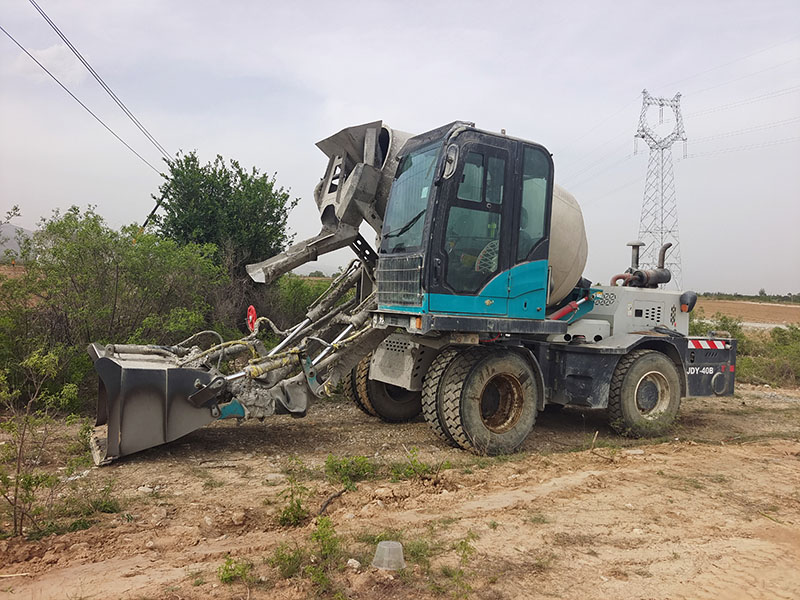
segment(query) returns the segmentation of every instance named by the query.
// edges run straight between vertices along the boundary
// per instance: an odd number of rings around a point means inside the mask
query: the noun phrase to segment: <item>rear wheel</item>
[[[483,454],[494,455],[514,452],[524,442],[534,425],[537,412],[537,389],[532,368],[520,355],[510,351],[498,350],[487,355],[482,353],[465,354],[462,360],[445,371],[441,386],[439,408],[444,424],[456,443],[463,448]]]
[[[407,390],[401,387],[374,380],[369,379],[371,353],[359,363],[355,370],[355,380],[357,395],[364,405],[368,412],[387,422],[394,423],[411,421],[421,413],[421,392]]]
[[[681,400],[680,379],[677,367],[665,354],[652,350],[635,350],[622,358],[616,367],[611,383],[608,408],[610,426],[622,435],[631,435],[639,437],[660,435],[666,432],[673,423],[678,412]]]

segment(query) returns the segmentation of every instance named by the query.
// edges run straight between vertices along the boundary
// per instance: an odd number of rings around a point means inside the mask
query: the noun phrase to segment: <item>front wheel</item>
[[[496,350],[487,355],[471,354],[445,371],[438,400],[441,404],[439,412],[454,441],[461,447],[481,454],[494,455],[510,453],[518,449],[533,428],[536,419],[538,394],[534,373],[529,363],[518,354],[505,350]]]
[[[665,354],[652,350],[635,350],[622,358],[617,365],[611,382],[608,407],[610,426],[621,434],[641,437],[662,435],[669,430],[677,415],[681,400],[680,376],[674,363]]]
[[[359,363],[355,370],[355,382],[357,395],[364,405],[368,412],[378,416],[381,420],[391,423],[398,423],[411,421],[419,415],[422,409],[421,404],[421,392],[407,390],[401,387],[370,379],[369,374],[370,361],[372,355],[370,354]]]

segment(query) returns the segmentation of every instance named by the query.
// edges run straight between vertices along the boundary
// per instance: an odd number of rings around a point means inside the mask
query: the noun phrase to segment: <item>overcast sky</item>
[[[674,148],[684,287],[701,291],[800,293],[800,3],[796,0],[751,2],[723,1],[435,2],[227,2],[196,0],[37,0],[41,6],[128,107],[170,153],[196,149],[204,162],[219,154],[272,174],[302,200],[288,220],[297,240],[315,235],[319,228],[312,192],[327,162],[314,143],[346,126],[379,119],[400,130],[419,133],[457,119],[474,121],[479,127],[541,142],[554,154],[556,180],[573,192],[583,207],[589,241],[588,278],[604,282],[627,266],[630,254],[624,243],[636,238],[647,166],[645,143],[632,155],[643,88],[665,97],[681,91],[689,158],[684,159],[682,143]],[[85,112],[6,37],[0,33],[0,211],[18,203],[24,215],[14,223],[31,229],[54,209],[93,203],[112,226],[144,221],[161,180]],[[159,154],[116,107],[27,0],[0,0],[0,24],[145,158],[162,170]],[[343,252],[309,267],[329,271],[349,258]]]

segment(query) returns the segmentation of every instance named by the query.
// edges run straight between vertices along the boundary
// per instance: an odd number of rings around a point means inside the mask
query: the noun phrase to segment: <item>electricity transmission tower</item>
[[[671,242],[672,246],[667,254],[666,267],[672,272],[672,280],[681,289],[682,283],[681,255],[678,230],[678,217],[672,155],[672,144],[678,140],[686,142],[682,116],[680,109],[680,93],[676,93],[673,98],[655,98],[643,89],[643,102],[637,131],[634,138],[644,138],[650,149],[647,174],[639,228],[639,239],[645,243],[640,259],[641,268],[651,268],[657,265],[659,249],[666,243]],[[659,124],[663,123],[664,108],[673,109],[675,120],[675,126],[672,132],[661,138],[648,124],[648,112],[651,107],[659,107]]]

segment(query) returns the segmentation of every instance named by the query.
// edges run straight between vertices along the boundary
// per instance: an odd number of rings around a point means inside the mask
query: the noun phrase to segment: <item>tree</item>
[[[136,235],[139,228],[131,226],[118,231],[111,229],[94,210],[73,208],[42,221],[33,236],[23,242],[20,255],[26,266],[23,276],[14,278],[0,276],[0,369],[7,368],[10,386],[19,388],[24,378],[19,359],[42,347],[54,350],[63,360],[63,368],[53,383],[81,382],[92,367],[84,348],[91,342],[174,343],[214,323],[214,295],[226,277],[213,257],[216,246],[189,244],[181,247],[174,241],[152,234]]]
[[[213,162],[201,166],[195,150],[167,161],[169,173],[164,175],[165,181],[159,189],[163,214],[156,219],[160,232],[165,236],[181,244],[195,243],[199,244],[214,243],[219,249],[218,259],[225,261],[233,275],[244,275],[244,265],[265,259],[282,251],[293,240],[287,231],[288,211],[296,205],[298,199],[291,199],[288,190],[277,186],[275,176],[262,175],[255,167],[247,173],[236,160],[230,160],[228,165],[219,154]]]

